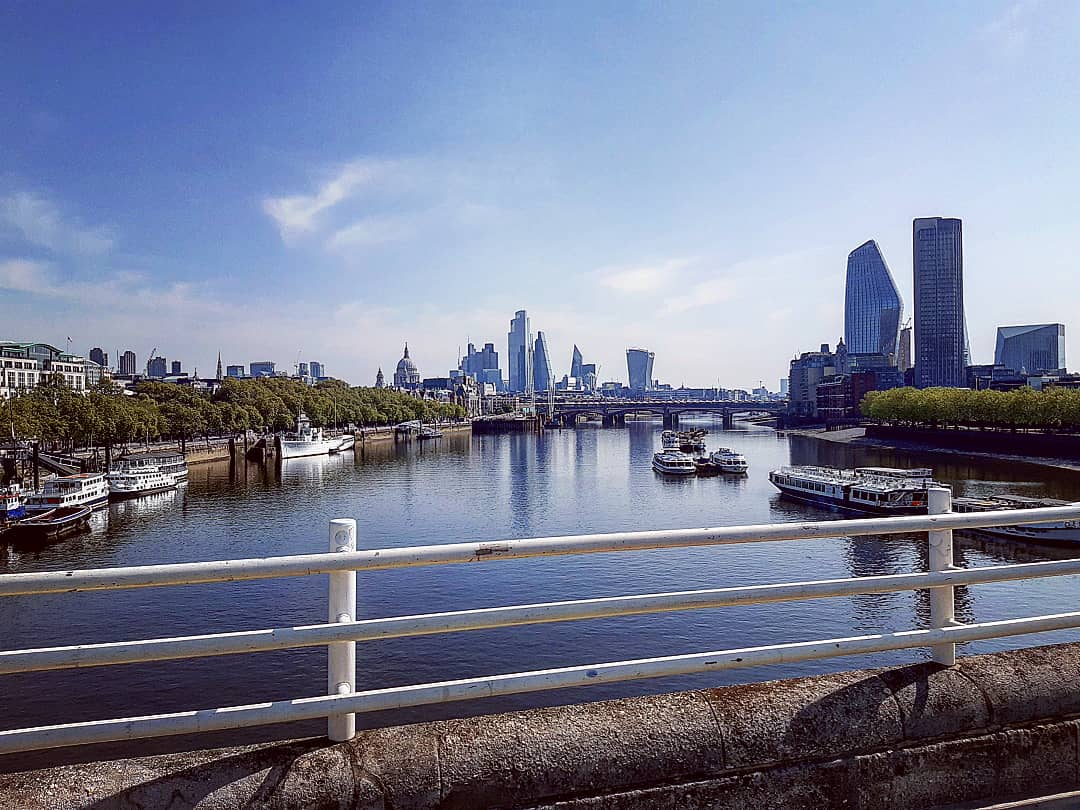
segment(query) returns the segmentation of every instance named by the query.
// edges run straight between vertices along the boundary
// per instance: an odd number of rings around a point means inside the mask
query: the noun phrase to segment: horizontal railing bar
[[[517,559],[534,557],[810,539],[869,534],[891,534],[935,530],[1030,524],[1066,519],[1080,519],[1080,505],[1072,506],[976,513],[950,513],[936,516],[920,515],[711,528],[662,530],[418,546],[349,552],[113,568],[7,574],[0,576],[0,596],[181,585],[321,574],[348,570],[367,571],[432,565]]]
[[[472,699],[599,684],[795,662],[1052,631],[1080,628],[1080,611],[943,628],[810,641],[542,670],[366,691],[342,695],[329,695],[222,708],[0,731],[0,754],[74,745],[224,730],[318,718],[339,713],[365,713]]]
[[[0,675],[17,673],[247,653],[322,645],[343,641],[363,641],[631,615],[923,589],[932,587],[980,584],[1080,574],[1080,558],[928,573],[913,573],[622,596],[466,610],[315,625],[22,650],[0,651]]]

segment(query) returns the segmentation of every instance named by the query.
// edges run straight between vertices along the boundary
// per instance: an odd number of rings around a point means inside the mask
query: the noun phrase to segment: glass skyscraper
[[[1042,324],[1036,325],[998,327],[994,363],[1016,372],[1025,372],[1031,374],[1050,371],[1058,371],[1065,368],[1065,328],[1063,324]]]
[[[546,392],[554,387],[553,375],[547,343],[543,331],[538,331],[534,346],[533,359],[534,381],[534,390],[538,392]]]
[[[960,219],[932,217],[915,219],[913,223],[913,257],[915,312],[914,323],[915,361],[915,380],[917,387],[963,387],[967,384],[965,366],[969,361],[963,295],[962,223]]]
[[[575,343],[573,348],[571,368],[569,376],[579,380],[583,375],[583,356]]]
[[[898,339],[902,314],[902,304],[898,290],[878,245],[874,240],[868,240],[849,254],[846,273],[844,342],[849,354],[876,354],[895,357],[898,353]]]
[[[636,391],[648,391],[653,389],[653,373],[654,353],[642,348],[627,348],[627,360],[629,384],[629,388]]]
[[[533,345],[530,322],[526,310],[519,310],[510,322],[510,330],[508,334],[508,363],[509,391],[516,393],[530,393],[533,387]]]

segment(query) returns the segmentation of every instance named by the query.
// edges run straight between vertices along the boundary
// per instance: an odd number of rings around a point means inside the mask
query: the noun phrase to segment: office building
[[[898,290],[879,247],[874,240],[868,240],[849,254],[846,273],[844,342],[849,354],[879,354],[896,356],[902,312],[902,304]]]
[[[569,376],[579,380],[581,379],[584,373],[583,368],[583,356],[576,344],[573,347],[572,360],[570,372]]]
[[[108,354],[104,352],[101,348],[95,347],[90,350],[89,359],[94,363],[103,368],[108,368]]]
[[[228,365],[226,369],[226,376],[230,378],[245,378],[245,369],[243,365]]]
[[[175,360],[171,362],[171,368],[170,373],[174,376],[178,376],[182,374],[182,365],[181,361]]]
[[[821,344],[819,351],[802,353],[798,358],[792,360],[790,365],[788,390],[789,402],[789,412],[797,416],[810,417],[817,417],[817,387],[825,378],[834,376],[837,372],[835,355],[831,352],[828,344]]]
[[[896,364],[898,368],[901,372],[906,372],[913,367],[912,356],[912,327],[909,319],[907,324],[900,329],[899,341]]]
[[[276,375],[275,362],[271,361],[257,361],[249,363],[249,372],[251,377],[272,377]]]
[[[1006,326],[998,328],[994,359],[994,364],[1023,374],[1064,373],[1065,365],[1065,326],[1061,324],[1040,324],[1020,326]]]
[[[309,364],[306,362],[299,362],[297,365],[297,376],[302,377],[310,377],[309,368]]]
[[[499,356],[492,343],[485,343],[483,349],[479,350],[470,342],[467,347],[467,354],[460,360],[459,369],[466,374],[473,376],[478,382],[482,382],[498,375],[501,389],[501,373],[499,369]],[[487,373],[492,371],[496,372],[495,375]]]
[[[545,392],[553,389],[554,381],[546,339],[542,331],[538,331],[534,346],[533,356],[534,384],[534,392]]]
[[[105,373],[106,369],[100,364],[92,360],[84,360],[84,372],[85,386],[88,388],[99,385],[105,377]]]
[[[420,373],[414,361],[410,357],[407,341],[404,346],[404,351],[403,356],[399,361],[397,365],[393,380],[394,387],[405,390],[416,390],[420,388],[422,382]]]
[[[168,375],[168,366],[166,358],[158,356],[150,359],[147,365],[147,376],[151,378],[163,378]]]
[[[86,358],[65,352],[49,344],[26,342],[6,342],[0,342],[0,398],[6,398],[18,392],[32,388],[45,381],[57,381],[80,393],[86,390]]]
[[[931,217],[915,219],[913,223],[913,263],[915,306],[914,321],[914,347],[915,379],[917,387],[963,387],[966,382],[966,367],[969,363],[963,293],[962,223],[960,219]]]
[[[320,361],[310,361],[309,366],[310,372],[310,376],[317,380],[326,376],[325,366]]]
[[[129,350],[122,354],[118,360],[120,376],[133,376],[136,374],[137,362],[135,353]]]
[[[509,383],[508,390],[513,393],[531,393],[533,386],[533,342],[530,321],[525,310],[519,310],[510,322],[508,337],[508,369]]]
[[[655,354],[647,349],[637,348],[628,348],[626,352],[629,384],[631,390],[641,392],[651,391],[653,387],[653,369]]]

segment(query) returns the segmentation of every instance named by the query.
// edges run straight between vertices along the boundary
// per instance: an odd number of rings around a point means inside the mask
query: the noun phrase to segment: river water
[[[326,551],[328,520],[343,516],[357,519],[360,547],[369,548],[612,531],[714,526],[836,518],[835,514],[780,499],[766,475],[780,464],[929,466],[960,495],[1010,492],[1080,500],[1080,474],[1030,465],[877,451],[777,434],[742,422],[724,432],[717,421],[683,422],[709,428],[709,448],[722,444],[744,452],[751,466],[745,477],[671,479],[655,474],[649,465],[662,429],[659,421],[630,421],[624,429],[601,429],[597,423],[535,435],[448,436],[433,446],[373,444],[342,456],[289,460],[282,466],[211,464],[192,467],[188,485],[176,492],[113,505],[95,517],[91,532],[42,549],[0,549],[0,573],[268,556]],[[358,681],[365,689],[536,669],[924,627],[929,611],[925,592],[861,596],[554,624],[358,644]],[[926,535],[848,537],[723,547],[618,553],[360,573],[358,577],[359,614],[366,618],[590,597],[926,570]],[[253,703],[321,694],[326,688],[326,649],[321,648],[0,677],[0,729]],[[0,599],[0,650],[311,624],[326,621],[326,576],[168,588]],[[771,679],[925,660],[926,650],[912,650],[823,661],[574,689],[383,713],[359,718],[360,725],[384,725],[529,707]],[[957,589],[957,619],[979,621],[1074,610],[1077,581],[1068,577]],[[322,734],[325,720],[178,740],[0,758],[0,770],[76,759]],[[1060,551],[987,541],[957,533],[957,563],[967,567],[1072,556]],[[961,655],[1080,638],[1078,631],[963,645]]]

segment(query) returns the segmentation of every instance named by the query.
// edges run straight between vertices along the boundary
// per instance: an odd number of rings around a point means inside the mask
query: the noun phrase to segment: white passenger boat
[[[109,473],[141,471],[152,468],[161,473],[171,475],[177,483],[188,479],[188,466],[184,455],[180,452],[169,450],[160,450],[134,454],[115,459],[110,466]]]
[[[166,491],[177,488],[177,480],[172,474],[164,472],[153,466],[143,466],[135,468],[115,471],[108,474],[107,479],[109,487],[109,499],[115,501],[138,497]]]
[[[1080,520],[1072,519],[1024,525],[997,526],[966,530],[1005,539],[1069,545],[1080,544]],[[1017,509],[1028,509],[1079,505],[1065,500],[1004,495],[980,498],[964,497],[954,498],[952,502],[953,511],[962,513],[983,512]]]
[[[782,467],[769,473],[769,479],[783,495],[793,499],[851,512],[881,515],[906,514],[927,514],[927,488],[935,486],[945,486],[934,481],[930,469],[905,469],[874,467],[843,469],[812,466]]]
[[[693,458],[689,455],[677,450],[665,450],[654,454],[652,465],[655,471],[669,475],[694,475],[697,471]]]
[[[297,432],[279,437],[280,457],[284,459],[328,454],[339,449],[340,438],[325,438],[322,429],[312,427],[309,419],[304,412],[300,411],[297,418]]]
[[[748,469],[748,464],[744,455],[729,448],[720,448],[710,454],[710,461],[720,468],[721,472],[734,474],[745,473]]]
[[[664,430],[661,437],[662,441],[662,449],[665,451],[680,451],[680,438],[678,432],[671,430]]]
[[[31,514],[64,507],[88,506],[94,509],[106,506],[108,502],[109,488],[104,473],[82,473],[73,475],[58,477],[48,480],[41,491],[30,496],[26,501],[26,511]]]
[[[355,444],[355,435],[351,434],[344,434],[339,437],[339,443],[334,452],[342,452],[346,450],[354,448]]]
[[[0,488],[0,523],[16,520],[25,516],[24,494],[19,484],[13,483]]]

